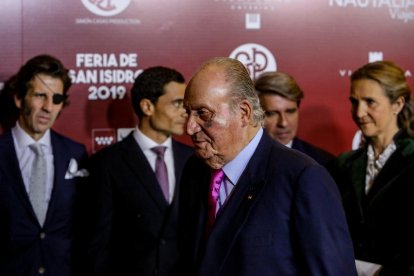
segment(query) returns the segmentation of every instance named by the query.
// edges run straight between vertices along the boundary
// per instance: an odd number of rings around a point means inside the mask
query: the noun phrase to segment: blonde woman
[[[359,275],[414,275],[414,229],[413,225],[414,209],[414,146],[413,113],[414,107],[411,98],[411,91],[406,81],[403,70],[391,61],[380,61],[367,64],[355,71],[351,77],[350,99],[352,118],[361,131],[365,142],[361,148],[353,151],[341,154],[338,158],[335,168],[331,168],[331,172],[335,179],[340,189],[349,227],[353,241]]]

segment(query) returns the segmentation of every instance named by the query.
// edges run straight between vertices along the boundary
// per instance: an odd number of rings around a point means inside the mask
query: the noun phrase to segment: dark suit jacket
[[[193,149],[186,145],[173,141],[173,150],[175,166],[176,186],[173,202],[169,205],[165,199],[156,178],[155,174],[141,149],[136,142],[131,133],[127,138],[116,144],[100,151],[91,160],[91,179],[97,198],[95,206],[94,215],[97,219],[94,224],[94,229],[90,251],[93,259],[95,275],[170,275],[178,257],[176,242],[177,196],[182,169],[189,156],[193,153]]]
[[[323,165],[327,164],[328,162],[332,162],[335,158],[335,156],[327,151],[321,148],[315,146],[297,137],[295,137],[292,144],[292,148],[300,151],[304,153],[312,158],[320,164]]]
[[[236,275],[240,276],[275,275],[356,275],[352,245],[348,230],[337,187],[325,169],[308,157],[273,141],[267,134],[263,134],[261,141],[241,177],[224,206],[219,212],[215,225],[206,244],[204,237],[210,170],[200,159],[190,159],[183,173],[180,201],[179,220],[179,248],[182,255],[180,262],[181,275],[219,276]]]
[[[19,276],[38,275],[38,271],[41,266],[45,269],[45,275],[53,275],[66,276],[71,275],[71,254],[73,231],[73,218],[80,177],[65,180],[65,174],[68,168],[69,163],[72,158],[77,160],[78,164],[82,163],[86,157],[86,151],[84,146],[60,135],[52,131],[51,140],[54,159],[54,182],[45,222],[43,227],[40,226],[35,215],[25,188],[20,170],[11,132],[10,130],[0,137],[0,263],[0,276]]]
[[[414,141],[408,137],[404,133],[400,133],[395,140],[397,149],[389,158],[376,178],[372,187],[366,196],[365,191],[365,179],[367,160],[366,149],[360,149],[340,155],[336,168],[330,169],[341,191],[351,234],[354,244],[356,258],[370,262],[381,264],[385,267],[380,275],[414,275],[414,228],[412,219],[414,215]]]

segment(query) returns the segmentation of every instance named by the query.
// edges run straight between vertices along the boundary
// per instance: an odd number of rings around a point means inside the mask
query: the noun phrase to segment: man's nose
[[[286,127],[288,123],[287,119],[285,115],[286,114],[281,113],[283,114],[281,114],[278,116],[277,125],[279,126]]]
[[[42,105],[43,110],[48,111],[46,112],[51,112],[53,107],[53,101],[51,97],[45,97],[43,101],[43,107]]]
[[[188,116],[186,124],[186,130],[187,134],[191,136],[192,135],[200,131],[201,129],[200,125],[196,122],[195,118],[191,114],[187,114]]]

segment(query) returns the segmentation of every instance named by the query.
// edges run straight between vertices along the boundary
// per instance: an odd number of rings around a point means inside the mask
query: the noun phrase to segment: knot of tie
[[[40,143],[34,143],[29,145],[30,149],[35,153],[35,155],[39,156],[43,156],[44,154],[44,152],[43,151]]]
[[[152,150],[152,151],[157,154],[158,157],[163,157],[165,152],[167,148],[166,146],[157,146],[150,149]]]

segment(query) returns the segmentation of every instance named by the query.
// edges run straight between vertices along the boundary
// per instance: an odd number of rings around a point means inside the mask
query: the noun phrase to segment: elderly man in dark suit
[[[18,119],[15,126],[0,137],[0,274],[6,276],[52,275],[67,276],[72,275],[72,263],[73,223],[81,176],[86,176],[87,172],[79,168],[87,156],[84,146],[51,130],[52,126],[67,102],[67,92],[71,84],[67,70],[60,61],[50,55],[40,55],[29,60],[12,80],[7,88],[13,92],[15,104],[18,109]]]
[[[187,86],[184,103],[188,115],[187,132],[192,138],[198,158],[190,159],[183,172],[179,211],[179,223],[180,275],[198,275],[202,276],[231,275],[253,276],[260,275],[356,275],[352,244],[348,231],[339,193],[335,184],[325,169],[309,157],[273,141],[262,129],[263,112],[252,82],[244,66],[239,61],[228,58],[215,58],[206,62],[196,73]]]
[[[265,117],[264,126],[267,133],[275,140],[286,146],[300,151],[311,157],[320,164],[324,165],[334,160],[335,156],[323,149],[309,143],[297,137],[297,133],[299,122],[299,107],[304,95],[302,90],[293,77],[286,73],[282,72],[267,72],[260,75],[255,82],[255,89],[259,96],[260,102],[262,107],[265,112]]]
[[[178,257],[176,241],[177,205],[180,176],[187,158],[193,153],[193,149],[172,139],[172,135],[181,135],[184,131],[184,126],[187,116],[183,107],[183,100],[186,83],[182,75],[174,69],[163,67],[152,67],[143,71],[136,79],[131,91],[132,104],[139,120],[137,128],[122,141],[99,152],[91,158],[91,175],[92,189],[96,195],[94,212],[91,217],[94,222],[90,251],[93,258],[93,275],[152,275],[172,275]],[[160,154],[158,148],[164,149]]]

